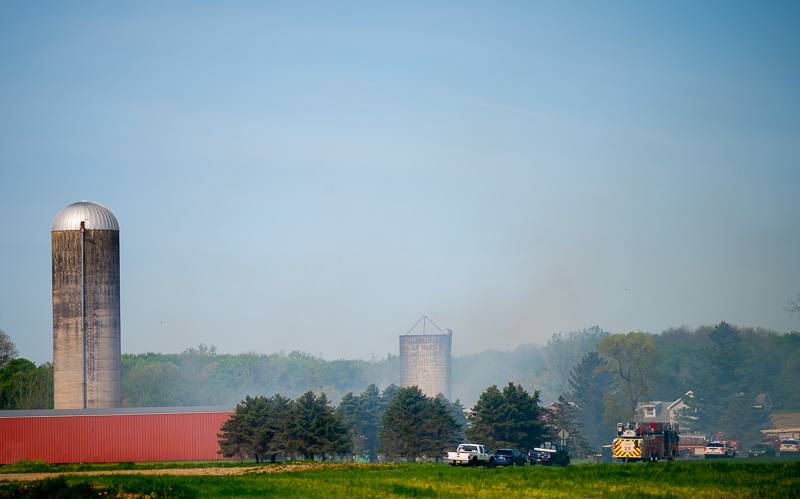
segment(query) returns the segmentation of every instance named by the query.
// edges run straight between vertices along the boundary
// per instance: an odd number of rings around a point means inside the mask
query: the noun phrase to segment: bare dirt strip
[[[80,471],[16,473],[0,474],[0,481],[27,481],[42,480],[66,475],[81,476],[126,475],[170,475],[193,476],[227,476],[270,473],[301,472],[324,468],[329,469],[340,467],[350,467],[354,465],[338,465],[314,463],[305,463],[301,464],[236,467],[177,468],[169,469],[112,470]]]

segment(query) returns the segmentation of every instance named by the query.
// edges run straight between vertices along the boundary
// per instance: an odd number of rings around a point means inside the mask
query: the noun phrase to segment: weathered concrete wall
[[[449,399],[451,395],[451,357],[452,335],[448,334],[432,335],[409,335],[400,335],[401,386],[408,386],[417,385],[426,395],[435,396],[441,393]]]
[[[81,231],[51,231],[52,247],[53,326],[54,404],[55,409],[82,408],[102,408],[119,407],[121,403],[120,298],[119,255],[119,232],[108,230],[86,230],[84,237],[83,273],[81,267]],[[81,309],[85,307],[85,343],[82,328],[84,317]],[[82,307],[82,295],[87,299]],[[86,383],[84,404],[84,376]]]

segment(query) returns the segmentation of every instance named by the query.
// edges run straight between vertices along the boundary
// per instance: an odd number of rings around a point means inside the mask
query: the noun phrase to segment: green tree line
[[[681,410],[678,419],[683,429],[740,441],[744,447],[762,439],[761,430],[771,427],[770,412],[779,409],[796,409],[800,407],[799,393],[793,387],[800,379],[800,333],[780,335],[758,329],[738,328],[724,321],[715,326],[695,329],[680,328],[656,336],[639,332],[606,336],[599,340],[594,351],[586,353],[570,372],[570,388],[560,398],[558,410],[572,414],[561,418],[561,426],[571,425],[592,450],[610,441],[615,422],[634,421],[642,415],[636,410],[640,403],[654,400],[670,403],[680,398],[687,407]]]
[[[552,336],[544,345],[523,345],[510,352],[490,351],[453,359],[453,396],[472,406],[488,384],[503,386],[510,381],[537,395],[545,405],[555,402],[549,424],[575,427],[591,450],[609,441],[616,421],[628,419],[637,403],[647,400],[671,401],[690,393],[686,400],[692,430],[710,433],[722,432],[748,441],[757,438],[759,428],[769,425],[769,411],[800,410],[800,333],[781,334],[768,330],[738,327],[723,322],[714,326],[671,329],[656,335],[638,332],[613,335],[597,327]],[[399,381],[399,362],[396,356],[370,360],[325,360],[297,352],[286,354],[220,354],[212,347],[201,346],[176,354],[123,354],[123,404],[127,406],[234,405],[248,395],[261,396],[278,392],[293,399],[308,391],[326,394],[332,402],[342,401],[345,407],[360,400],[368,386],[387,387]],[[0,343],[0,409],[52,408],[52,367],[47,363],[40,365],[16,357],[16,350],[8,335],[3,332]],[[367,453],[376,453],[376,428],[371,428],[365,442],[352,441],[352,446],[367,445]],[[760,404],[762,411],[750,410]]]
[[[465,437],[493,448],[510,447],[527,450],[539,444],[546,435],[537,393],[532,395],[519,385],[509,382],[502,390],[493,385],[486,389],[468,415],[459,401],[451,402],[442,396],[428,397],[416,386],[400,388],[393,384],[381,391],[373,384],[359,394],[347,393],[335,410],[324,394],[305,393],[293,400],[280,395],[247,397],[237,405],[233,416],[225,423],[219,436],[222,455],[227,457],[252,458],[259,462],[298,457],[309,459],[361,454],[374,463],[380,454],[386,458],[413,461],[421,457],[438,460],[450,449],[455,448]]]

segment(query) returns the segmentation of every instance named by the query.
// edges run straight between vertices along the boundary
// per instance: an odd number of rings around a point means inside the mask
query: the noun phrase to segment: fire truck
[[[709,442],[705,435],[694,433],[685,433],[680,435],[679,448],[679,456],[684,459],[702,458],[704,455],[705,446]]]
[[[615,460],[630,461],[655,461],[664,459],[672,460],[678,457],[678,425],[665,422],[648,422],[644,423],[617,423],[617,438],[614,439],[612,447],[612,456]]]

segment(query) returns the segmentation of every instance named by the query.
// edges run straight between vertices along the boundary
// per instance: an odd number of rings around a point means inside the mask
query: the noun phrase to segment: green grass
[[[307,472],[253,473],[237,476],[215,476],[115,475],[86,477],[70,476],[48,481],[0,484],[0,497],[38,496],[69,497],[89,496],[93,493],[113,495],[139,494],[154,497],[259,497],[271,495],[286,497],[552,497],[756,497],[800,497],[800,461],[760,462],[741,460],[724,462],[695,462],[579,465],[565,468],[537,467],[484,469],[480,468],[452,468],[445,465],[422,464],[350,465],[320,465]]]

